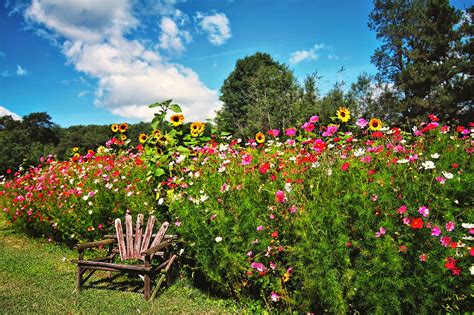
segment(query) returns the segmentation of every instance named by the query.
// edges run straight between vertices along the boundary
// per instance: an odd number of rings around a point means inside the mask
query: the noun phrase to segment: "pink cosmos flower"
[[[336,125],[328,125],[326,131],[321,135],[329,137],[333,135],[338,130],[338,126]]]
[[[265,228],[264,227],[260,225],[260,227],[259,225],[256,229],[257,231],[261,231]]]
[[[396,211],[400,214],[402,214],[406,212],[407,210],[407,209],[406,205],[403,205]]]
[[[370,163],[371,161],[371,157],[367,155],[368,156],[364,156],[360,158],[361,162],[366,163]]]
[[[422,262],[426,262],[427,258],[427,255],[426,254],[422,254],[419,256],[419,260]]]
[[[431,235],[434,236],[439,236],[441,234],[441,230],[438,226],[434,226],[432,229],[432,231]]]
[[[449,221],[445,226],[446,230],[450,232],[450,231],[454,230],[455,226],[455,224],[451,221]]]
[[[100,224],[99,223],[97,227],[99,230],[103,229],[103,224],[101,223]]]
[[[385,234],[386,234],[386,232],[385,228],[381,227],[380,227],[379,231],[375,233],[376,237],[378,237],[378,238]]]
[[[412,155],[409,156],[409,160],[410,162],[414,162],[418,159],[418,155],[416,154]]]
[[[374,194],[372,195],[371,196],[371,201],[376,202],[378,198],[379,197],[375,194]]]
[[[278,302],[280,300],[280,296],[275,292],[272,292],[271,294],[271,298],[272,302]]]
[[[445,178],[441,176],[437,176],[436,179],[436,181],[440,183],[440,184],[444,184],[446,182],[446,178]]]
[[[264,272],[266,271],[266,267],[261,263],[256,262],[252,262],[251,267],[252,268],[260,272]]]
[[[363,118],[359,118],[356,123],[356,125],[362,129],[366,127],[368,124],[368,122]]]
[[[278,137],[278,136],[280,132],[278,129],[270,129],[272,130],[268,130],[267,133],[268,134],[274,137]]]
[[[315,115],[313,116],[309,119],[310,124],[311,123],[317,123],[319,121],[319,117],[317,115]]]
[[[430,211],[426,206],[423,206],[419,208],[418,211],[421,214],[425,217],[427,217],[428,216]]]
[[[408,217],[404,217],[403,220],[402,220],[405,225],[410,225],[411,221]]]
[[[270,262],[270,268],[273,270],[275,270],[277,266],[276,263],[272,262]]]
[[[296,132],[297,131],[293,128],[289,128],[285,130],[285,135],[288,136],[295,136]]]
[[[298,208],[294,205],[293,204],[290,208],[290,213],[292,213],[293,214],[297,212]]]
[[[250,164],[252,160],[252,156],[249,154],[244,154],[242,157],[242,163],[240,164],[244,165],[248,165]]]
[[[312,123],[307,122],[303,124],[301,128],[302,129],[303,129],[307,132],[311,132],[313,131],[315,127]]]
[[[252,253],[254,252],[250,251],[248,252],[247,253],[247,257],[250,257],[254,254]]]
[[[450,237],[446,236],[442,237],[441,237],[440,241],[443,246],[448,247],[450,245],[451,239]]]
[[[278,190],[275,195],[276,201],[280,203],[282,203],[286,201],[285,193],[283,191],[279,190]]]

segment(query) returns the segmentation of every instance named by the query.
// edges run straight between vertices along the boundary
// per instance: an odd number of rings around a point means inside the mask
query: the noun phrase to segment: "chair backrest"
[[[124,235],[121,221],[118,217],[115,221],[115,226],[118,245],[121,260],[132,259],[145,259],[140,253],[160,243],[165,235],[166,231],[169,226],[169,222],[164,222],[161,226],[152,243],[150,243],[156,218],[153,215],[149,216],[144,234],[142,228],[144,220],[144,214],[138,214],[135,230],[133,234],[132,216],[126,213],[125,218],[125,238]]]

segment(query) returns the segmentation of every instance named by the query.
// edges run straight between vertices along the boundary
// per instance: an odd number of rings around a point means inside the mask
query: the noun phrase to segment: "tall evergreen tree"
[[[454,119],[459,117],[465,120],[472,116],[473,110],[473,96],[472,75],[473,69],[472,52],[473,48],[472,37],[472,7],[467,9],[463,19],[463,13],[450,5],[448,0],[375,0],[373,10],[369,17],[369,27],[377,32],[377,38],[383,42],[382,46],[375,51],[372,60],[379,70],[378,77],[386,82],[393,82],[395,91],[400,99],[401,114],[408,120],[422,116],[429,112],[439,114],[446,119]]]

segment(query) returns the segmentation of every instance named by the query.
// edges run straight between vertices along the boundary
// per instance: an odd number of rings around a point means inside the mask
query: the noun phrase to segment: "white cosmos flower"
[[[215,241],[218,243],[222,241],[222,237],[219,236],[215,238]]]
[[[292,187],[291,183],[285,183],[284,189],[286,190],[284,191],[291,192],[292,188]]]
[[[426,170],[433,169],[435,168],[435,166],[434,162],[430,161],[426,161],[422,163],[422,167]]]
[[[433,153],[435,154],[431,154],[431,156],[433,159],[437,159],[441,156],[437,153]]]
[[[358,149],[354,151],[354,156],[357,157],[361,156],[361,155],[365,154],[365,150],[362,148],[358,148]]]
[[[448,172],[442,171],[443,176],[447,179],[451,179],[453,178],[453,174]]]
[[[396,161],[398,162],[396,163],[401,164],[405,164],[409,162],[409,160],[407,159],[401,159]]]

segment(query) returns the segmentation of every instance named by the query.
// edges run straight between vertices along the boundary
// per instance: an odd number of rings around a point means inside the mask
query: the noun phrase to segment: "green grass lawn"
[[[43,240],[33,239],[21,234],[16,233],[6,226],[0,214],[0,313],[11,314],[38,313],[56,314],[85,313],[111,313],[118,314],[141,313],[165,314],[172,313],[241,313],[243,310],[234,301],[214,298],[192,286],[188,280],[177,280],[168,288],[162,290],[157,298],[149,303],[143,299],[143,282],[139,279],[130,279],[126,277],[119,277],[110,283],[104,279],[106,272],[97,272],[85,285],[81,294],[75,294],[75,265],[71,264],[69,259],[76,259],[77,252],[66,247],[49,243]]]

